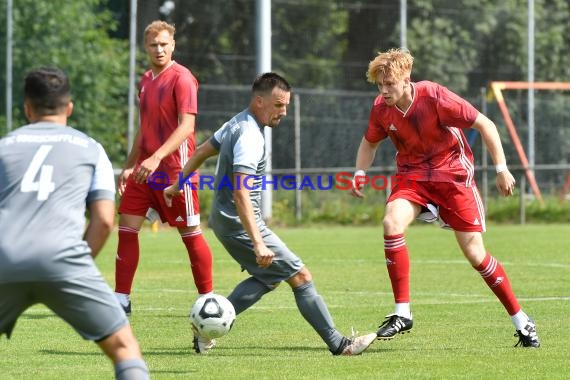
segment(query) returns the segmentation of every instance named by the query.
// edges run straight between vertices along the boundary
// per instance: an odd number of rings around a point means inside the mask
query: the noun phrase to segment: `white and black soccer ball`
[[[208,339],[212,339],[221,337],[227,334],[231,329],[236,318],[235,309],[228,299],[218,294],[210,294],[197,299],[192,308],[189,317],[194,326],[200,335]]]

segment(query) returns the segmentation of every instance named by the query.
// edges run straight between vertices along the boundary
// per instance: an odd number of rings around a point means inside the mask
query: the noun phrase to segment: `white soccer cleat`
[[[194,336],[193,341],[193,347],[196,353],[201,354],[206,354],[208,351],[216,346],[216,342],[215,339],[209,339],[197,336]]]
[[[356,336],[354,329],[352,335],[350,339],[351,343],[344,348],[341,355],[348,356],[358,355],[365,351],[377,338],[376,333],[371,333],[364,335],[360,336]]]
[[[196,353],[201,354],[206,354],[208,351],[216,346],[216,339],[210,339],[200,336],[197,330],[192,323],[193,339],[193,347]]]

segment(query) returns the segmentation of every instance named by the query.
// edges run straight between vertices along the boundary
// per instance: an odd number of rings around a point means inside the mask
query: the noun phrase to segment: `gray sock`
[[[249,308],[259,300],[265,294],[272,290],[260,281],[252,277],[251,277],[238,284],[231,294],[227,297],[234,307],[236,314],[237,315]]]
[[[339,333],[334,326],[334,323],[327,307],[323,299],[317,292],[312,282],[308,282],[298,287],[292,288],[298,308],[302,315],[321,337],[328,346],[330,351],[336,351],[343,342],[343,335]]]
[[[115,365],[115,376],[117,380],[146,380],[150,379],[149,371],[147,365],[143,359],[129,359],[120,362]]]

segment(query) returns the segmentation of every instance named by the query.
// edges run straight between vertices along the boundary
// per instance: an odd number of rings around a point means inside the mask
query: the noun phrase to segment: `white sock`
[[[516,329],[517,330],[521,330],[525,328],[529,321],[529,318],[527,314],[521,309],[520,311],[510,317],[512,322]]]
[[[130,297],[129,294],[119,293],[115,292],[115,296],[121,305],[127,307],[130,301]]]
[[[202,294],[199,294],[199,297],[198,298],[205,296],[209,296],[215,293],[212,291]]]
[[[398,315],[399,316],[404,317],[408,319],[412,319],[412,316],[410,308],[410,303],[396,303],[395,306],[395,310],[394,314]]]

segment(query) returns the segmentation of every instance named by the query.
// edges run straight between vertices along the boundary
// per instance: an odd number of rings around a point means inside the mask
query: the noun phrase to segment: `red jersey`
[[[468,187],[473,186],[474,166],[473,155],[462,129],[471,127],[479,113],[471,104],[441,85],[427,81],[413,83],[413,101],[405,112],[394,106],[387,106],[381,94],[376,98],[370,113],[369,124],[364,136],[372,144],[389,137],[397,149],[396,161],[399,175],[408,176],[418,181],[451,182],[460,183]]]
[[[184,113],[197,114],[197,98],[198,82],[189,69],[175,62],[173,64],[154,78],[151,70],[146,71],[141,79],[139,87],[139,102],[141,141],[139,163],[153,154],[172,134],[179,125],[178,115]],[[195,133],[192,133],[181,145],[177,150],[164,158],[156,171],[166,173],[171,182],[175,180],[184,165],[195,150]]]

